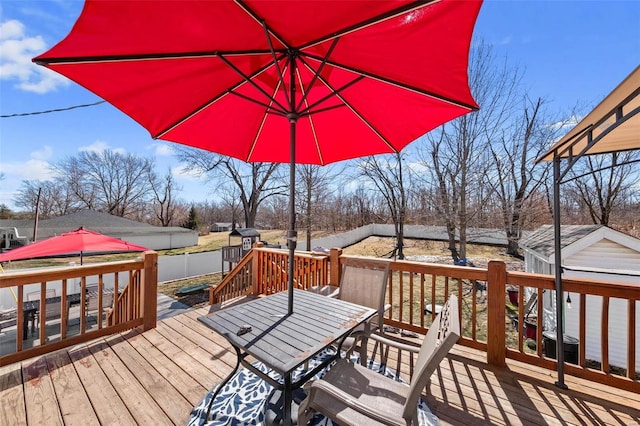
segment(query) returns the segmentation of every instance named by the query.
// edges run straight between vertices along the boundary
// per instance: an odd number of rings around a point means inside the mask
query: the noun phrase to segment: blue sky
[[[525,72],[525,84],[532,97],[543,97],[552,102],[552,109],[569,112],[575,105],[593,107],[626,77],[640,62],[640,0],[612,1],[542,1],[486,0],[480,12],[474,35],[493,45],[497,54],[506,54],[510,62],[523,68]],[[170,168],[183,188],[181,198],[187,202],[214,199],[213,191],[195,177],[181,172],[180,164],[171,156],[171,144],[152,140],[147,131],[107,103],[63,112],[0,119],[0,172],[4,173],[4,180],[0,181],[0,203],[15,209],[12,199],[22,180],[46,179],[50,177],[48,165],[83,150],[115,149],[155,158],[159,173]],[[6,115],[49,110],[99,102],[98,97],[60,76],[30,62],[31,58],[51,47],[68,33],[80,12],[83,2],[76,0],[1,0],[0,5],[0,115]]]

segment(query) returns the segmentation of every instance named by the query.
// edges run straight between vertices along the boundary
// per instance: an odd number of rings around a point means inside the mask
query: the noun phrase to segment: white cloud
[[[168,144],[164,143],[153,143],[152,146],[154,150],[155,155],[158,156],[164,157],[171,156],[174,154],[173,148]]]
[[[418,161],[414,161],[410,162],[407,162],[405,167],[411,170],[411,171],[420,175],[424,175],[430,173],[431,168],[426,164],[424,162]]]
[[[53,151],[53,149],[49,146],[44,146],[41,150],[35,151],[30,154],[33,160],[41,160],[43,161],[48,159],[52,157]]]
[[[14,20],[0,22],[0,80],[15,81],[15,87],[22,90],[42,94],[56,90],[60,87],[71,84],[68,79],[46,68],[32,63],[31,59],[46,50],[46,44],[41,36],[30,37],[25,34],[25,27],[20,21]]]
[[[561,121],[549,124],[549,128],[554,129],[570,129],[576,126],[584,117],[579,116],[575,115],[571,115],[567,120],[563,121]]]
[[[55,174],[50,170],[50,163],[46,160],[52,157],[52,147],[45,146],[40,150],[32,152],[29,159],[24,162],[12,162],[0,163],[0,168],[3,172],[7,181],[38,180],[51,180]]]
[[[179,166],[172,167],[171,170],[172,175],[179,179],[195,181],[200,181],[203,177],[201,173],[197,171],[193,170],[189,170],[183,165],[177,165]]]
[[[37,181],[45,181],[52,180],[56,174],[51,171],[51,164],[48,160],[53,157],[53,149],[49,146],[44,146],[41,149],[31,152],[28,159],[24,161],[0,162],[0,169],[3,174],[3,178],[0,184],[0,204],[6,204],[10,209],[15,209],[14,201],[21,183],[25,180]]]
[[[22,37],[24,33],[24,25],[20,22],[16,20],[10,20],[0,24],[0,40],[4,40],[6,39]]]
[[[86,146],[82,146],[77,149],[80,151],[88,152],[101,153],[106,150],[110,150],[124,155],[127,151],[123,148],[111,148],[107,142],[101,141],[96,141],[91,144]]]

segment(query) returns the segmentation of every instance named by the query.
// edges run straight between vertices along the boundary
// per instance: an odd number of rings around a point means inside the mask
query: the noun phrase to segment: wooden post
[[[506,265],[503,261],[495,260],[490,260],[488,264],[487,303],[487,362],[492,365],[501,366],[505,366],[506,350],[505,302],[506,280]]]
[[[141,302],[143,321],[143,328],[145,331],[155,328],[157,323],[157,290],[158,268],[158,256],[156,251],[148,251],[143,253],[144,268],[142,278],[142,298]]]
[[[251,289],[250,294],[256,295],[263,294],[262,287],[263,287],[262,278],[263,278],[260,274],[260,269],[259,265],[261,257],[258,250],[253,250],[251,254],[253,256],[251,260],[251,272],[252,276]],[[254,248],[260,248],[264,247],[264,243],[260,241],[254,243]]]
[[[339,286],[340,282],[341,274],[340,261],[339,259],[342,254],[342,248],[331,248],[329,256],[330,265],[329,284],[333,286]]]

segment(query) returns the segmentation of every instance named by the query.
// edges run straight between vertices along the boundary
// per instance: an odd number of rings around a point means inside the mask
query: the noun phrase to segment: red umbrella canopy
[[[0,253],[0,262],[76,254],[91,252],[117,252],[144,251],[148,250],[147,248],[89,230],[82,227],[74,231],[69,232],[8,251],[4,253]]]
[[[481,0],[395,1],[241,1],[88,1],[68,37],[33,61],[59,72],[110,102],[147,129],[152,137],[189,145],[248,161],[285,162],[324,164],[367,155],[397,152],[412,141],[441,124],[478,108],[468,86],[468,55],[472,32],[481,4]],[[295,152],[290,148],[295,139]]]
[[[470,92],[467,73],[469,45],[482,0],[395,1],[274,1],[264,0],[176,1],[87,1],[69,36],[33,61],[63,74],[111,103],[145,127],[153,137],[188,145],[251,162],[290,162],[289,230],[286,238],[289,249],[289,313],[292,309],[295,240],[295,163],[324,164],[369,155],[398,152],[407,144],[441,124],[478,108]]]

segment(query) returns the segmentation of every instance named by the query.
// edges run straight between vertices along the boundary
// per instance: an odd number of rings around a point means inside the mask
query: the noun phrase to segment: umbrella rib
[[[479,107],[448,97],[429,91],[425,90],[384,77],[368,72],[327,60],[328,64],[337,68],[352,72],[381,82],[393,85],[397,87],[439,100],[463,108],[467,109],[470,111],[477,111]],[[300,54],[320,62],[323,58],[306,53],[302,53]]]
[[[309,90],[305,90],[303,89],[304,93],[302,98],[298,104],[296,109],[300,109],[303,104],[306,104],[307,95],[313,86],[318,77],[324,69],[326,62],[332,53],[336,46],[340,38],[335,38],[332,43],[320,65],[316,71],[312,69],[308,63],[307,64],[301,56],[300,59],[314,75],[312,79],[309,84]],[[303,87],[302,82],[300,80],[301,87]],[[309,109],[308,104],[306,109]]]
[[[265,36],[271,52],[279,81],[284,86],[284,78],[282,70],[279,65],[279,61],[276,56],[276,55],[271,38],[269,35],[270,33],[265,21],[263,20],[261,24],[265,32]],[[290,109],[292,110],[293,106],[291,101],[289,95],[285,89],[284,91],[286,103],[290,105]]]
[[[325,164],[314,123],[313,117],[309,116],[309,123],[319,161],[321,165]],[[301,76],[298,68],[296,72],[302,92],[303,92],[303,96],[298,108],[304,103],[306,106],[305,110],[309,110],[309,106],[307,100],[307,95],[308,91],[305,88],[302,81],[302,76]],[[309,89],[310,91],[313,84],[309,84]],[[314,76],[314,82],[319,73]]]
[[[151,136],[155,139],[162,138],[167,133],[180,124],[189,119],[220,99],[230,93],[233,93],[239,96],[241,96],[233,91],[246,82],[240,80],[237,84],[221,93],[212,99],[211,99],[202,105],[196,108],[191,112],[175,122],[166,127],[166,128]],[[271,63],[265,65],[250,76],[251,79],[263,72],[271,66]],[[286,109],[282,109],[281,113],[286,115]],[[268,93],[266,97],[269,97]],[[253,100],[255,102],[261,102]]]
[[[333,91],[331,93],[320,99],[311,105],[307,105],[305,109],[300,112],[300,114],[309,115],[313,113],[326,110],[336,108],[334,107],[330,107],[321,109],[314,112],[312,110],[314,107],[337,95],[340,92],[357,83],[365,78],[365,77],[361,75],[351,81],[347,83],[341,87],[335,90],[330,86],[326,85]],[[308,62],[303,59],[305,58],[299,58],[303,63],[314,75],[314,79],[320,78],[319,72],[315,73]]]
[[[235,0],[235,3],[249,15],[253,19],[259,24],[263,25],[264,21],[261,17],[250,8],[244,1],[240,0]],[[265,26],[269,33],[280,43],[284,46],[286,51],[290,46],[284,39],[271,28]],[[271,40],[268,36],[268,40]]]
[[[345,107],[345,105],[341,104],[337,105],[334,105],[318,109],[311,111],[307,109],[300,113],[300,117],[310,117],[319,113],[339,108]]]
[[[175,59],[217,57],[223,55],[227,56],[250,55],[263,55],[271,52],[271,50],[248,50],[244,51],[215,51],[195,52],[160,53],[142,54],[114,55],[94,56],[64,57],[56,57],[50,58],[34,59],[33,62],[39,65],[68,64],[91,63],[123,62],[145,60],[152,60]],[[279,49],[275,51],[281,52]]]
[[[439,0],[429,0],[431,1],[418,0],[366,20],[327,35],[299,46],[300,50],[311,47],[329,40],[343,36],[350,33],[379,23],[410,11],[419,9],[441,1]]]
[[[278,102],[275,98],[276,97],[269,94],[263,89],[255,83],[253,79],[257,74],[250,76],[247,75],[243,72],[227,59],[223,56],[220,56],[220,59],[243,78],[244,80],[255,88],[264,95],[271,101],[275,103],[280,107],[282,111],[287,111],[287,108]]]
[[[229,94],[237,96],[246,100],[259,105],[267,109],[267,113],[272,113],[285,116],[289,113],[276,108],[272,105],[268,104],[252,98],[246,95],[238,93],[232,90]]]
[[[245,161],[250,163],[253,152],[254,151],[261,133],[265,123],[268,115],[268,111],[265,111],[265,115],[264,113],[262,120],[253,140]],[[280,87],[280,84],[285,84],[280,82],[274,87],[274,93],[277,93]]]
[[[391,152],[397,153],[399,152],[391,143],[387,138],[383,136],[381,132],[368,120],[364,118],[362,114],[359,113],[355,107],[354,107],[335,90],[330,83],[325,80],[322,76],[318,76],[321,82],[334,92],[336,97],[340,99],[344,104],[346,106],[363,122],[387,145]]]

